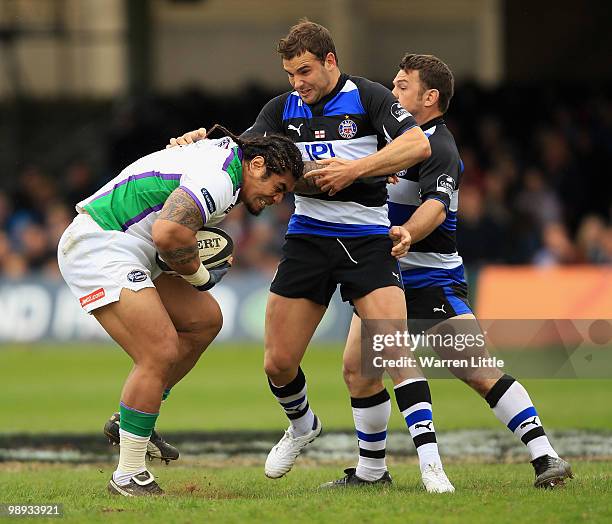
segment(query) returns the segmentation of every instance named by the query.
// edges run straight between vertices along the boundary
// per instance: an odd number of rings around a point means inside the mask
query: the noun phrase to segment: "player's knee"
[[[496,380],[489,377],[483,377],[475,375],[469,375],[465,377],[460,377],[462,380],[464,382],[483,397],[490,391],[491,387],[495,384]]]
[[[297,370],[298,365],[290,355],[284,354],[274,354],[266,353],[264,360],[264,370],[267,376],[272,379],[275,377],[285,376]]]
[[[206,309],[206,313],[196,323],[194,327],[194,331],[199,342],[206,344],[210,343],[219,333],[223,325],[223,318],[221,310],[218,304],[216,302]]]
[[[171,369],[175,364],[179,362],[181,358],[178,334],[174,331],[170,331],[156,341],[149,344],[147,349],[140,360],[139,364],[147,367],[154,371],[159,371],[164,373]]]
[[[367,397],[377,393],[382,389],[383,385],[382,380],[378,378],[367,378],[362,376],[360,368],[357,366],[344,363],[343,366],[343,376],[346,384],[352,397],[359,397],[357,398]]]
[[[206,348],[219,333],[223,325],[223,316],[219,306],[216,302],[205,309],[206,310],[194,317],[191,321],[184,324],[179,330],[179,334],[190,341],[192,347],[203,353]]]
[[[358,367],[344,361],[343,366],[343,377],[346,384],[350,390],[351,384],[355,383],[358,378],[360,373],[360,369]]]

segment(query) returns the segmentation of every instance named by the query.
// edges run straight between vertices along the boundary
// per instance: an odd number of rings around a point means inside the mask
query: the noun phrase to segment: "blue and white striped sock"
[[[439,454],[436,436],[432,418],[432,409],[430,389],[427,381],[424,377],[416,379],[408,379],[394,387],[397,404],[405,420],[415,446],[419,459],[421,471],[429,464],[435,464],[443,466]]]
[[[356,470],[357,476],[365,480],[373,481],[380,479],[387,469],[385,459],[387,428],[391,410],[390,396],[385,388],[378,393],[372,396],[364,398],[357,398],[351,397],[351,404],[358,442],[359,450],[359,459]]]
[[[302,436],[313,430],[316,425],[315,416],[308,404],[306,380],[301,368],[298,368],[298,372],[295,378],[289,384],[282,386],[276,386],[268,379],[270,388],[290,421],[294,436]]]
[[[553,457],[559,457],[551,445],[546,435],[538,415],[526,389],[510,375],[505,374],[498,380],[487,394],[485,399],[493,411],[496,417],[526,445],[533,460],[544,455],[549,455]]]

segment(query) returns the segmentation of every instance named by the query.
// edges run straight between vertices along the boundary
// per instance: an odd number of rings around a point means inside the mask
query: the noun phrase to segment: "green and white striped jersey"
[[[188,193],[194,200],[202,214],[205,225],[217,225],[237,203],[242,180],[242,152],[229,137],[216,140],[203,140],[187,146],[161,150],[141,158],[130,165],[91,196],[75,205],[78,212],[86,211],[100,227],[106,230],[122,231],[152,242],[151,235],[152,226],[169,195],[179,187]]]

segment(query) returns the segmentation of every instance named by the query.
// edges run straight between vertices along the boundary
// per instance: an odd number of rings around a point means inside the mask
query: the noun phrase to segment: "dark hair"
[[[333,53],[336,58],[336,63],[338,63],[338,58],[336,52],[335,45],[329,30],[318,24],[310,21],[306,18],[301,18],[298,23],[291,28],[287,36],[280,40],[277,47],[277,51],[285,60],[289,60],[306,52],[309,52],[316,56],[323,63],[328,53]]]
[[[215,124],[208,132],[207,137],[216,130],[220,130],[234,140],[242,152],[244,160],[250,160],[258,156],[264,157],[268,177],[271,173],[280,174],[288,170],[296,181],[303,173],[304,166],[301,153],[297,146],[289,139],[284,136],[273,134],[265,136],[251,136],[242,138],[235,135],[219,124]]]
[[[399,66],[403,70],[407,72],[414,70],[419,71],[419,78],[424,89],[420,91],[421,96],[425,89],[436,89],[439,93],[438,105],[441,112],[445,113],[448,109],[450,101],[454,93],[454,80],[453,75],[449,67],[440,59],[432,55],[405,54]]]

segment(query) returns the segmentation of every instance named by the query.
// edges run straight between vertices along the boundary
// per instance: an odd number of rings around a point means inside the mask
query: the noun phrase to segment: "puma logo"
[[[536,419],[538,417],[534,417],[531,421],[527,421],[523,423],[519,426],[519,429],[523,429],[529,425],[533,425],[538,426]]]
[[[445,314],[446,314],[446,312],[444,308],[445,304],[442,304],[441,308],[434,307],[433,310],[434,314],[436,312],[441,312]]]
[[[398,274],[394,272],[392,272],[392,275],[395,276],[399,283],[400,279],[399,274]]]
[[[298,127],[293,126],[295,125],[289,124],[288,126],[288,130],[293,130],[297,132],[299,137],[301,137],[301,130],[300,128],[305,124],[301,123]]]
[[[418,423],[415,425],[415,429],[421,428],[425,428],[429,431],[431,431],[431,426],[433,423],[433,421],[428,422],[430,423],[424,424]]]

